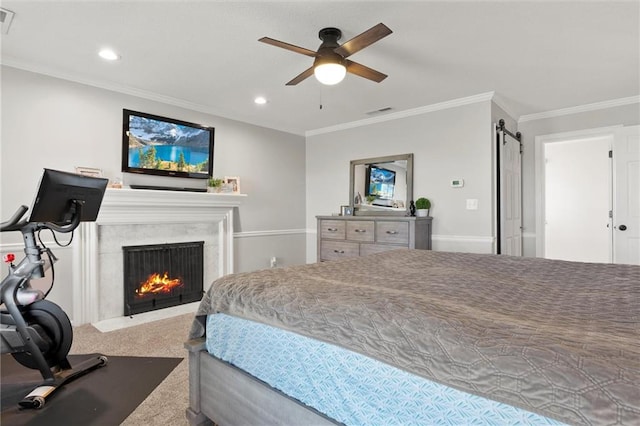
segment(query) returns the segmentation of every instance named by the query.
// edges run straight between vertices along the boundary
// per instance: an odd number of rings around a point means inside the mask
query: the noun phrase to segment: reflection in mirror
[[[351,161],[350,180],[350,204],[353,208],[354,214],[359,215],[403,215],[407,214],[412,196],[413,154],[400,155],[356,160]]]

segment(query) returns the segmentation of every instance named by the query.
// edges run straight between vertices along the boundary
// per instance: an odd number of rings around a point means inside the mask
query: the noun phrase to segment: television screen
[[[123,135],[122,168],[123,172],[206,179],[213,175],[214,128],[187,122],[123,109]]]
[[[372,195],[382,199],[393,199],[395,186],[396,172],[391,170],[386,169],[375,166],[371,166],[369,169],[368,178],[369,183],[367,188],[366,195]]]

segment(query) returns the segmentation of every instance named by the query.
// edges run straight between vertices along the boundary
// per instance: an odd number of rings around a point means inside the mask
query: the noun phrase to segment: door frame
[[[549,143],[562,142],[575,139],[585,139],[610,136],[613,140],[615,137],[615,131],[623,127],[622,125],[604,127],[536,136],[535,141],[535,200],[536,210],[535,214],[536,232],[536,257],[544,257],[545,240],[544,236],[545,223],[544,225],[545,211],[545,193],[544,189],[545,177],[544,146]],[[614,184],[611,180],[610,185]],[[610,200],[611,206],[613,200]]]

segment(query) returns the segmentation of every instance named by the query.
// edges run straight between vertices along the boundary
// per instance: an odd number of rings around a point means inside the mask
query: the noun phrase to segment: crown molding
[[[214,108],[180,99],[134,88],[128,86],[102,81],[90,80],[73,73],[65,73],[51,68],[22,61],[12,57],[2,56],[0,60],[0,65],[44,75],[119,93],[158,102],[237,121],[239,119],[227,116],[222,112]],[[396,112],[380,116],[307,131],[303,135],[307,137],[385,122],[486,101],[491,100],[513,118],[516,116],[505,105],[504,99],[493,91],[471,96]],[[640,103],[640,95],[565,108],[520,116],[516,121],[519,123],[562,116]]]
[[[476,103],[491,100],[494,96],[494,91],[452,100],[411,109],[401,111],[380,116],[341,124],[313,130],[305,132],[305,137],[313,136],[328,133],[359,127],[366,126],[377,123],[385,122],[438,111]]]
[[[507,107],[508,103],[500,94],[496,93],[495,92],[492,101],[506,113],[509,117],[510,118],[516,120],[515,117],[518,117],[517,116],[510,107]]]
[[[0,60],[1,65],[48,76],[114,92],[158,102],[220,117],[233,120],[238,120],[226,116],[216,109],[203,105],[172,97],[138,89],[128,86],[102,81],[92,80],[84,78],[77,74],[71,73],[65,73],[55,69],[40,65],[36,65],[10,57],[2,56]]]
[[[574,114],[593,111],[615,107],[640,103],[640,96],[632,96],[630,97],[622,98],[571,107],[544,112],[525,115],[521,116],[518,120],[518,123],[543,119],[545,119]]]

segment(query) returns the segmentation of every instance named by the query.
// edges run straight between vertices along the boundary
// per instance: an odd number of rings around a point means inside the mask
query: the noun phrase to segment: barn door
[[[498,253],[516,256],[522,256],[522,216],[521,187],[522,170],[521,165],[521,143],[498,128],[497,135],[499,172],[498,173],[499,201],[499,227],[498,234],[499,238]]]

